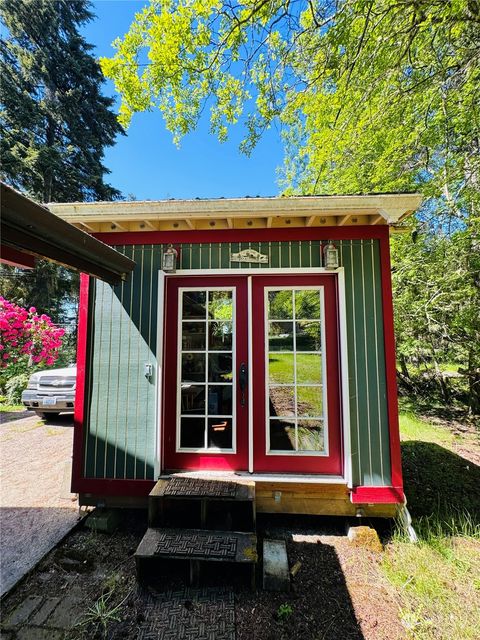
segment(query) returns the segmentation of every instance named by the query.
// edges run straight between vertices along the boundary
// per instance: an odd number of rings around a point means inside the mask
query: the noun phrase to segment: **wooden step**
[[[152,563],[164,560],[182,561],[188,563],[191,584],[198,584],[202,565],[214,562],[221,562],[246,565],[251,565],[251,578],[253,587],[255,576],[255,565],[258,559],[257,550],[257,539],[255,534],[251,533],[227,531],[216,531],[199,529],[159,528],[149,528],[139,545],[135,553],[135,557],[138,581],[143,581]]]
[[[249,480],[210,479],[180,476],[171,476],[159,480],[149,495],[149,526],[155,528],[160,526],[243,531],[246,532],[255,531],[255,483]]]
[[[160,479],[150,493],[149,496],[155,498],[166,497],[179,500],[186,499],[210,499],[226,501],[247,501],[251,502],[255,500],[255,483],[247,480],[215,479],[209,479],[184,476],[173,476]]]

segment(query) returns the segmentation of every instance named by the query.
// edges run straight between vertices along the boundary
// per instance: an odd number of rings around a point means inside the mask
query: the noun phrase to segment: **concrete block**
[[[41,596],[29,596],[17,606],[4,622],[4,627],[7,628],[14,627],[25,623],[32,614],[40,605],[43,599]]]
[[[63,631],[60,631],[51,629],[47,629],[36,627],[31,627],[27,626],[29,627],[24,627],[18,631],[16,637],[15,635],[15,640],[65,640],[65,635]]]
[[[367,526],[356,526],[348,528],[347,535],[350,542],[356,546],[364,547],[372,551],[379,552],[383,552],[383,547],[380,541],[378,534],[375,529]]]
[[[30,620],[30,624],[40,626],[44,624],[47,619],[54,610],[59,603],[61,599],[57,597],[48,597],[43,603],[39,609]]]
[[[119,510],[111,509],[96,508],[87,519],[85,525],[88,528],[94,531],[109,533],[114,533],[120,522],[120,515]]]
[[[81,599],[78,597],[69,595],[64,598],[56,607],[46,623],[45,626],[68,630],[74,627],[81,617],[83,611]]]
[[[264,540],[263,545],[263,588],[268,591],[290,591],[290,580],[286,545],[285,541],[279,540]]]

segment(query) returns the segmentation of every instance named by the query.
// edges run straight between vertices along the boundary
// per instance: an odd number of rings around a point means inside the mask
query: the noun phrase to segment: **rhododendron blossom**
[[[16,362],[20,357],[25,356],[32,359],[32,363],[52,365],[58,357],[65,331],[54,324],[48,316],[44,314],[38,315],[34,306],[27,310],[0,297],[0,350],[2,354],[0,361],[0,368],[4,368],[12,362]]]

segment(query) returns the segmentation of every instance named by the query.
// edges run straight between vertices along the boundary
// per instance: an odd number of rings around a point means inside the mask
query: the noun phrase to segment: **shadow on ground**
[[[460,524],[465,512],[469,514],[474,524],[480,524],[480,502],[479,497],[480,475],[480,467],[437,444],[417,441],[407,441],[402,443],[402,457],[405,493],[407,497],[409,511],[414,518],[435,516],[447,522]]]

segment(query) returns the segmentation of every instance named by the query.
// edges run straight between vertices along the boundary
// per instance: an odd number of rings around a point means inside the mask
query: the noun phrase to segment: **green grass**
[[[443,535],[443,525],[439,525],[440,535],[434,522],[430,521],[430,534],[424,528],[419,544],[415,545],[396,538],[388,547],[382,566],[384,573],[397,592],[401,603],[400,616],[407,633],[407,637],[412,640],[477,640],[480,626],[480,583],[478,579],[480,572],[480,541],[468,527],[464,535],[458,535],[450,538]]]
[[[455,440],[455,437],[447,427],[439,426],[418,417],[414,413],[406,411],[401,411],[399,416],[400,424],[400,434],[402,440],[414,440],[435,443],[446,446],[451,446]]]
[[[0,412],[13,412],[26,410],[24,406],[20,404],[10,404],[2,402],[0,402]]]
[[[478,489],[480,482],[480,468],[454,453],[452,446],[457,439],[446,425],[438,426],[417,416],[411,411],[403,411],[400,416],[400,423],[405,491],[415,530],[419,538],[419,544],[410,544],[399,528],[388,545],[382,564],[383,572],[396,591],[401,606],[400,615],[409,640],[476,640],[480,626],[480,512]]]

